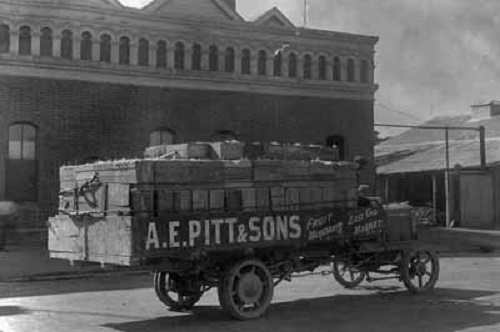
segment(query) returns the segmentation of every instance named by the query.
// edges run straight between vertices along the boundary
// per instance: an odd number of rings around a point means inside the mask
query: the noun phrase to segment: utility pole
[[[407,125],[376,124],[375,127],[411,128],[434,130],[444,130],[445,132],[446,149],[445,156],[445,179],[446,213],[446,226],[449,227],[451,222],[450,209],[450,185],[449,180],[450,165],[449,142],[449,130],[466,130],[479,132],[479,141],[480,145],[479,152],[479,157],[481,170],[486,170],[486,167],[485,126],[476,127],[444,126]],[[433,201],[435,205],[436,188],[435,177],[434,174],[433,183]]]

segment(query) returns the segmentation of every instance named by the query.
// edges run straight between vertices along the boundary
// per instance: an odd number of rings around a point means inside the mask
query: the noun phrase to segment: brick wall
[[[58,167],[87,157],[94,156],[106,158],[140,157],[148,145],[150,132],[159,127],[167,127],[176,131],[179,141],[206,140],[217,130],[231,130],[237,133],[242,140],[255,141],[282,141],[312,143],[323,143],[327,136],[337,134],[345,137],[349,156],[360,154],[369,158],[370,166],[363,176],[363,181],[371,183],[374,177],[373,158],[373,103],[368,101],[333,100],[312,98],[269,96],[239,93],[179,90],[50,80],[3,77],[0,83],[0,199],[5,199],[5,161],[7,150],[7,131],[9,124],[15,121],[29,121],[39,127],[39,206],[44,210],[39,216],[42,221],[55,212],[58,188]]]

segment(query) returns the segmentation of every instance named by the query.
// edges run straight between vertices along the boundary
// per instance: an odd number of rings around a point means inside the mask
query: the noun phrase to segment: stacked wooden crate
[[[60,208],[67,212],[86,212],[143,216],[163,216],[173,212],[221,211],[288,210],[314,209],[338,206],[351,206],[355,199],[355,170],[351,164],[346,163],[315,161],[251,160],[150,160],[146,159],[106,162],[61,168],[61,188],[62,192]],[[80,189],[95,176],[99,179],[99,185]],[[79,193],[75,203],[75,192]]]

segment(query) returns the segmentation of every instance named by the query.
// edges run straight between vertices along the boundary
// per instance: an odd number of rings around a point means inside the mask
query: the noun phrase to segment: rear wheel
[[[343,261],[337,261],[337,260],[332,263],[333,275],[336,281],[340,284],[346,288],[350,289],[356,287],[363,282],[366,276],[366,272],[358,270],[352,266],[349,262]]]
[[[422,294],[433,289],[438,280],[440,268],[438,255],[430,251],[420,250],[415,251],[407,252],[404,253],[401,267],[401,278],[406,288],[413,294]]]
[[[198,288],[197,286],[190,290],[185,287],[182,287],[179,276],[173,275],[167,272],[159,271],[154,272],[154,284],[155,292],[160,301],[169,308],[174,311],[181,311],[190,310],[200,299],[203,294],[200,284]]]
[[[219,296],[219,300],[223,309],[233,317],[239,320],[249,320],[258,318],[264,315],[269,307],[273,296],[274,288],[274,280],[268,268],[260,260],[252,259],[246,259],[232,266],[225,274],[221,281],[218,292]]]

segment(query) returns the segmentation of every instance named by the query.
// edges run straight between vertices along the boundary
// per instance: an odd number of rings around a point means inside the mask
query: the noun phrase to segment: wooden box
[[[306,161],[287,161],[283,163],[283,176],[286,181],[301,180],[308,180],[310,175],[310,162]]]
[[[167,146],[165,145],[161,145],[159,146],[155,146],[149,147],[145,150],[144,157],[147,158],[158,158],[163,156],[166,155],[167,151]]]
[[[274,161],[270,160],[257,160],[253,162],[254,174],[254,181],[282,181],[284,178],[283,165],[283,161],[278,160]]]
[[[101,182],[124,183],[134,184],[143,183],[150,183],[154,182],[154,167],[155,161],[141,160],[125,160],[123,161],[112,161],[93,164],[89,164],[76,167],[75,171],[78,184],[80,185],[89,180],[97,173]]]
[[[244,149],[244,157],[248,159],[253,160],[263,159],[265,154],[265,150],[263,144],[259,142],[251,142],[253,143],[249,143],[245,144]]]
[[[165,154],[176,153],[179,158],[186,159],[212,159],[212,150],[211,146],[207,143],[199,143],[189,143],[173,145],[168,145],[167,144]]]
[[[229,141],[227,142],[218,142],[210,143],[213,152],[218,159],[223,160],[238,160],[243,159],[244,155],[244,150],[245,144],[241,142],[235,141]]]
[[[242,190],[241,188],[242,199],[243,209],[245,212],[254,211],[256,210],[257,206],[256,194],[256,190],[253,188],[243,188]]]
[[[242,160],[238,161],[223,161],[223,173],[224,171],[223,177],[225,182],[232,181],[251,181],[252,179],[253,169],[252,162],[248,160]]]

